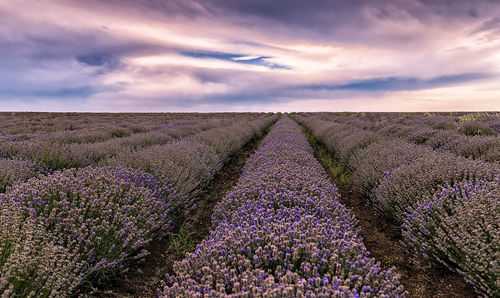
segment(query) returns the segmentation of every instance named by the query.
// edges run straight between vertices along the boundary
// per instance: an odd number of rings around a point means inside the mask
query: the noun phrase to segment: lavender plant
[[[457,132],[456,131],[444,130],[439,130],[423,144],[427,146],[429,146],[434,149],[439,149],[443,146],[447,145],[448,143],[452,142],[457,138],[463,138],[463,136]],[[443,151],[447,151],[445,150],[440,150]]]
[[[499,134],[500,132],[500,119],[499,121],[497,117],[497,119],[490,121],[487,122],[487,125],[497,134]]]
[[[79,261],[75,252],[56,244],[48,238],[43,226],[35,220],[23,214],[19,202],[12,202],[0,194],[0,294],[4,297],[56,297],[69,296],[74,288],[78,286],[83,279],[82,272],[83,264]]]
[[[301,123],[305,125],[319,141],[327,147],[327,149],[336,155],[340,159],[347,162],[351,156],[357,149],[361,149],[378,140],[376,135],[358,128],[343,124],[320,120],[315,118],[304,118],[299,116],[295,118]]]
[[[392,123],[386,124],[381,125],[380,124],[375,128],[377,132],[377,133],[389,137],[403,137],[415,130],[415,127],[413,127],[405,125]]]
[[[500,138],[493,136],[467,136],[459,135],[453,137],[447,138],[439,148],[440,151],[446,151],[469,158],[475,159],[479,159],[490,162],[500,162],[500,154],[497,153],[500,146]]]
[[[8,247],[15,247],[14,252],[7,253],[9,261],[3,263],[0,270],[7,272],[8,277],[5,288],[9,289],[27,277],[23,274],[28,274],[29,281],[45,280],[45,275],[65,276],[65,279],[53,281],[48,289],[57,291],[67,286],[66,279],[70,280],[72,288],[65,291],[70,292],[84,280],[104,277],[112,271],[124,270],[127,262],[144,257],[148,252],[144,249],[151,240],[165,236],[170,230],[170,211],[175,192],[154,176],[140,171],[123,168],[84,168],[82,169],[70,169],[14,186],[2,198],[2,210],[10,210],[10,206],[15,206],[16,212],[12,213],[13,218],[9,218],[9,214],[3,214],[2,223],[18,221],[20,226],[28,225],[30,230],[20,231],[18,236],[14,235],[7,236]],[[64,267],[45,268],[31,272],[29,268],[16,271],[16,262],[12,258],[21,255],[29,256],[44,243],[57,249],[55,253],[70,264],[62,263]],[[38,240],[39,235],[43,235],[44,239]]]
[[[484,180],[468,180],[449,186],[444,187],[415,206],[410,206],[405,213],[402,224],[402,232],[405,240],[411,248],[463,275],[465,279],[473,285],[479,293],[492,297],[500,296],[500,177],[496,176],[492,181]]]
[[[437,130],[433,129],[434,128],[427,127],[423,126],[425,127],[420,127],[408,132],[405,136],[405,139],[413,143],[421,145],[424,144],[430,139],[437,133]]]
[[[433,123],[429,123],[434,129],[443,130],[449,130],[451,131],[456,129],[456,125],[455,122],[451,121],[438,119],[437,121],[433,121]]]
[[[492,179],[494,175],[500,173],[500,166],[496,164],[487,163],[477,160],[472,160],[454,155],[449,153],[439,153],[435,153],[410,164],[404,164],[389,172],[384,173],[384,177],[380,180],[380,184],[372,192],[372,199],[376,206],[382,211],[394,217],[401,222],[404,218],[404,211],[410,206],[414,206],[427,196],[432,195],[439,187],[469,179]]]
[[[0,193],[5,192],[6,188],[15,184],[15,183],[27,181],[27,180],[36,176],[43,172],[43,168],[39,165],[33,162],[26,160],[22,160],[0,159]]]
[[[373,188],[377,186],[384,173],[392,170],[404,164],[408,165],[420,158],[433,155],[433,151],[429,148],[412,144],[400,139],[390,139],[388,140],[381,140],[355,152],[349,160],[349,165],[352,170],[352,175],[354,187],[362,194],[369,196]]]
[[[208,296],[212,297],[241,296],[271,297],[294,296],[340,296],[344,297],[369,295],[388,296],[401,296],[405,294],[398,281],[398,277],[390,270],[382,270],[377,262],[370,257],[357,232],[355,220],[339,202],[337,189],[329,182],[326,174],[312,154],[312,149],[297,125],[286,117],[276,124],[254,155],[249,158],[237,186],[216,206],[212,220],[213,226],[209,236],[181,261],[174,264],[174,275],[167,275],[161,296],[170,297],[178,296],[187,297]]]
[[[459,131],[465,135],[470,136],[492,135],[496,134],[494,130],[487,125],[479,121],[471,121],[469,122],[465,122],[459,127]]]

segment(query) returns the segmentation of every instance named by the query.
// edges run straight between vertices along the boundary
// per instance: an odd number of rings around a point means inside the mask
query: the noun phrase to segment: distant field
[[[500,113],[483,113],[210,113],[106,114],[68,113],[0,113],[0,295],[10,297],[55,297],[77,295],[105,296],[220,297],[230,295],[249,297],[337,296],[342,297],[386,296],[500,296]]]

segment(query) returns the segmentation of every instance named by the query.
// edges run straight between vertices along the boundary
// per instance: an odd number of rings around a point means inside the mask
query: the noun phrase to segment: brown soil
[[[371,206],[367,205],[367,198],[354,191],[352,184],[349,180],[340,182],[338,176],[333,175],[329,168],[325,167],[326,172],[330,175],[331,181],[337,185],[341,196],[341,202],[349,208],[358,221],[358,225],[361,229],[360,233],[368,250],[374,258],[380,261],[383,269],[394,267],[393,270],[400,275],[400,281],[410,297],[476,297],[473,287],[465,282],[463,278],[457,274],[442,266],[430,264],[420,256],[410,253],[401,242],[402,238],[400,226],[389,218],[378,213],[376,209]],[[321,161],[319,157],[320,144],[310,144],[314,147],[315,156]],[[350,174],[344,173],[344,177]]]
[[[109,280],[106,284],[99,285],[91,294],[102,297],[157,297],[164,275],[173,273],[173,263],[183,259],[185,252],[193,251],[195,246],[203,240],[209,233],[213,208],[236,183],[241,174],[241,170],[247,159],[256,149],[269,130],[269,127],[263,134],[255,137],[239,151],[231,157],[200,196],[200,204],[185,221],[182,225],[175,227],[173,235],[152,244],[148,249],[150,253],[140,264],[136,264],[129,268],[129,272],[123,276]],[[181,233],[186,249],[180,251],[173,249],[173,241],[178,240]]]

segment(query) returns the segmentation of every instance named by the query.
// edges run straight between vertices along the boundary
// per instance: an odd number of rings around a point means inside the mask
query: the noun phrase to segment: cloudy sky
[[[0,0],[0,111],[22,110],[51,111],[347,111],[413,111],[500,110],[500,0],[396,0],[392,1],[364,0],[87,0]]]

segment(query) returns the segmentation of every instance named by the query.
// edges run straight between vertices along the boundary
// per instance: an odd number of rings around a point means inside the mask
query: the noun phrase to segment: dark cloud
[[[467,10],[467,14],[471,17],[476,18],[480,17],[479,16],[476,10],[472,8],[471,8]]]
[[[180,53],[183,54],[181,55],[197,58],[202,58],[200,59],[206,58],[210,58],[229,61],[234,58],[243,57],[243,55],[228,53],[215,52],[199,51],[184,51]]]
[[[27,88],[23,89],[1,88],[0,91],[0,98],[8,99],[13,98],[21,97],[26,99],[39,98],[49,98],[66,99],[83,98],[87,98],[99,92],[99,91],[90,86],[82,86],[78,87],[45,89],[35,89]]]
[[[488,9],[494,8],[495,2],[486,0],[449,0],[445,1],[423,0],[416,1],[380,0],[353,0],[349,1],[337,0],[313,0],[309,1],[295,0],[257,0],[253,1],[241,0],[210,0],[212,1],[198,1],[214,18],[224,18],[234,23],[270,31],[289,37],[306,38],[310,40],[321,40],[325,41],[335,39],[346,42],[355,42],[361,40],[365,43],[371,40],[381,40],[390,41],[392,37],[391,32],[386,32],[382,35],[375,36],[367,30],[374,26],[376,21],[390,21],[415,20],[427,25],[451,25],[458,21],[480,17],[480,10],[484,10],[489,13]],[[418,37],[410,35],[402,39],[401,33],[395,32],[395,43]]]
[[[313,0],[307,1],[295,0],[165,0],[90,0],[83,2],[79,1],[74,4],[93,9],[112,12],[116,14],[133,15],[140,14],[155,20],[171,21],[180,19],[194,21],[201,19],[215,20],[261,30],[277,37],[295,38],[322,41],[329,41],[333,39],[344,42],[370,42],[391,40],[391,32],[386,32],[379,37],[369,30],[379,21],[393,21],[412,20],[429,25],[453,25],[456,21],[479,18],[483,13],[487,15],[495,5],[494,0],[446,0],[442,1],[428,0],[415,0],[411,1],[393,0]],[[401,42],[400,35],[394,42]],[[418,35],[413,37],[418,40]]]
[[[48,21],[42,24],[30,23],[25,20],[14,15],[7,15],[7,20],[3,20],[10,26],[5,26],[6,33],[2,35],[2,28],[0,28],[0,61],[6,59],[10,60],[17,56],[25,60],[30,60],[36,63],[47,60],[57,60],[66,62],[70,60],[75,60],[83,64],[91,66],[116,66],[122,57],[137,56],[166,50],[163,46],[142,40],[136,40],[121,36],[118,32],[109,29],[102,26],[86,28],[64,26]]]
[[[199,105],[206,103],[229,105],[241,105],[277,103],[287,103],[307,98],[324,99],[333,99],[354,98],[369,95],[373,97],[378,97],[390,92],[401,91],[423,90],[453,85],[492,77],[495,75],[482,73],[465,73],[463,74],[444,76],[439,76],[434,78],[428,79],[397,77],[380,78],[376,78],[338,83],[310,84],[305,85],[282,82],[276,82],[271,85],[265,85],[265,78],[253,87],[252,84],[245,87],[236,89],[224,94],[210,95],[197,99],[186,100],[179,97],[168,98],[169,103],[184,108],[194,104]],[[223,82],[223,78],[228,76],[228,74],[204,73],[205,81],[210,82]],[[200,73],[196,72],[196,77],[200,77]],[[257,78],[248,77],[249,81]],[[237,80],[241,81],[242,77]]]
[[[496,17],[493,17],[484,21],[474,30],[468,36],[476,36],[478,42],[483,43],[488,43],[497,41],[500,37],[500,16]]]
[[[255,17],[293,24],[303,24],[307,25],[324,23],[335,24],[343,24],[354,16],[361,16],[366,8],[375,9],[380,17],[394,17],[403,12],[412,17],[419,19],[427,19],[433,15],[440,15],[444,17],[476,17],[480,15],[479,10],[485,7],[492,7],[499,4],[497,0],[415,0],[411,1],[391,0],[312,0],[308,1],[298,0],[193,0],[87,0],[85,6],[106,10],[113,9],[117,11],[136,11],[152,13],[159,17],[176,17],[181,16],[190,18],[203,17],[211,17],[215,18],[222,17],[230,18],[234,16],[240,17]],[[80,1],[73,0],[75,4],[81,5]],[[359,19],[352,19],[352,23],[359,22]]]
[[[204,17],[208,17],[207,12],[202,4],[206,1],[186,0],[87,0],[84,5],[85,7],[99,8],[103,10],[108,10],[113,13],[120,12],[130,12],[137,16],[138,12],[142,14],[145,13],[152,17],[159,18],[170,17],[168,18],[183,17],[191,18]],[[77,5],[82,5],[80,0],[72,0]]]
[[[92,95],[99,92],[93,88],[89,86],[81,86],[83,87],[69,88],[64,88],[49,90],[39,90],[33,91],[28,95],[35,97],[58,98],[87,98]]]
[[[95,54],[82,55],[76,56],[76,60],[81,63],[85,65],[92,66],[102,66],[111,64],[113,61],[110,56],[110,55],[106,54],[94,53]]]
[[[409,78],[399,77],[375,78],[355,81],[339,84],[316,84],[301,86],[297,88],[301,89],[322,90],[339,90],[372,91],[385,91],[418,90],[427,89],[450,85],[473,81],[490,77],[493,75],[480,73],[466,73],[464,74],[451,75],[445,76],[441,76],[430,79]]]
[[[477,29],[472,32],[472,34],[473,34],[486,31],[495,32],[500,32],[500,16],[498,17],[494,17],[484,21]]]

